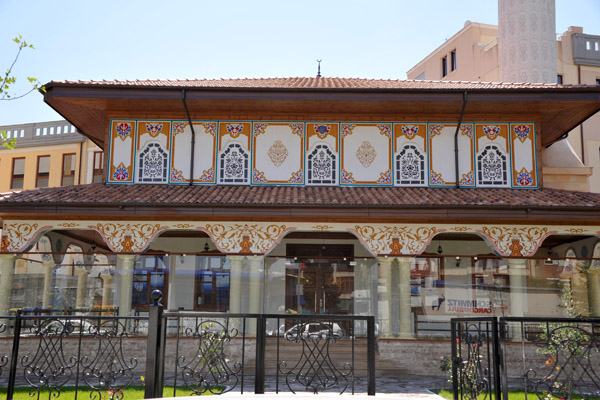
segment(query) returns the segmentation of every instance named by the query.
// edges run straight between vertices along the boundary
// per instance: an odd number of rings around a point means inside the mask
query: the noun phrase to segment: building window
[[[600,85],[600,78],[598,79],[596,79],[596,85]]]
[[[50,156],[38,156],[37,161],[37,166],[36,187],[40,188],[48,187],[49,183],[50,163]]]
[[[136,261],[133,277],[132,304],[132,308],[137,311],[148,311],[149,306],[151,301],[150,296],[153,290],[161,290],[163,293],[163,298],[162,300],[163,306],[167,307],[168,291],[168,267],[166,263],[165,256],[140,256]]]
[[[557,84],[563,84],[563,75],[559,74],[557,76]]]
[[[224,312],[228,311],[229,305],[230,272],[222,257],[202,256],[196,256],[197,267],[196,268],[195,291],[195,304],[194,309],[198,311],[207,311]]]
[[[441,61],[442,61],[442,66],[441,64],[442,70],[442,78],[446,76],[447,74],[447,56],[443,57]]]
[[[62,175],[61,186],[74,185],[75,177],[75,168],[76,154],[72,153],[73,154],[63,154],[63,160]]]
[[[451,71],[452,71],[456,70],[457,66],[456,50],[453,50],[451,53]]]
[[[24,182],[25,164],[25,158],[13,158],[12,173],[11,189],[23,189]]]
[[[495,145],[487,145],[484,150],[477,158],[477,180],[478,185],[487,186],[506,186],[508,183],[508,174],[506,156]]]
[[[157,183],[163,183],[167,181],[168,167],[168,156],[159,143],[149,143],[139,156],[139,165],[138,176],[140,182]]]
[[[425,185],[425,156],[418,150],[416,146],[408,144],[404,146],[400,152],[396,157],[396,184],[401,185]]]
[[[101,151],[96,151],[93,155],[93,171],[92,182],[95,183],[102,183],[104,158],[104,153]]]
[[[307,168],[307,183],[311,184],[319,185],[336,184],[336,157],[326,144],[318,144],[315,148],[308,156]]]
[[[249,157],[240,144],[236,143],[232,143],[227,148],[220,156],[220,183],[248,183],[249,179]]]

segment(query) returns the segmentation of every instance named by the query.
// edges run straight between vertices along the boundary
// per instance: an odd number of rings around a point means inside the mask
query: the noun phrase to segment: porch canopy
[[[383,80],[348,78],[311,77],[303,78],[158,80],[114,81],[53,81],[45,84],[44,101],[103,149],[108,136],[107,123],[108,118],[124,118],[169,116],[169,118],[187,119],[182,100],[185,96],[192,119],[214,119],[220,117],[242,119],[276,119],[286,118],[315,120],[348,118],[355,121],[458,121],[466,95],[465,121],[531,120],[538,122],[542,146],[547,146],[560,139],[563,135],[600,110],[600,87],[593,85],[559,85],[553,84]]]

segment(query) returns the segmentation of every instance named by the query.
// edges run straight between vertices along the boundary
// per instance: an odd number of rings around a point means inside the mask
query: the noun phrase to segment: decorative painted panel
[[[132,183],[134,174],[133,172],[134,166],[134,149],[136,125],[135,121],[129,120],[111,120],[110,139],[110,155],[109,172],[106,179],[110,183]]]
[[[194,121],[193,126],[195,134],[194,159],[194,184],[214,184],[216,181],[216,172],[215,159],[217,140],[217,123],[208,121],[198,122]],[[190,183],[191,150],[192,130],[188,122],[184,121],[174,121],[172,131],[172,152],[170,176],[169,179],[170,183]]]
[[[170,142],[170,137],[171,121],[138,121],[137,126],[137,137],[135,161],[135,183],[167,183],[169,176]]]
[[[333,185],[337,184],[338,173],[339,169],[339,147],[338,143],[339,135],[339,124],[335,123],[306,123],[306,159],[305,163],[306,167],[306,185]]]
[[[250,184],[250,172],[251,136],[252,124],[249,122],[221,122],[219,125],[219,149],[217,165],[218,163],[218,182],[225,184]]]
[[[392,123],[341,123],[341,172],[340,185],[356,185],[387,186],[392,185]]]
[[[455,186],[454,139],[456,124],[450,123],[398,122],[394,123],[301,122],[225,121],[192,121],[196,137],[194,168],[194,184],[354,185],[375,186]],[[191,128],[186,120],[111,120],[108,183],[160,183],[185,184],[190,182]],[[473,123],[462,124],[458,135],[459,149],[459,185],[465,187],[502,187],[537,188],[536,164],[535,127],[534,123]]]
[[[475,131],[476,161],[476,168],[477,186],[488,187],[508,187],[511,183],[510,165],[509,125],[504,123],[492,123],[488,124],[475,124]]]
[[[296,122],[254,122],[253,127],[252,184],[271,184],[302,185],[304,181],[304,123]]]
[[[454,138],[457,124],[428,123],[429,173],[429,186],[452,186],[456,185],[456,178],[454,144]],[[473,124],[462,124],[458,134],[459,166],[459,185],[465,187],[475,187],[474,145]]]
[[[513,187],[518,188],[533,188],[538,186],[537,180],[536,153],[535,125],[531,123],[520,123],[518,124],[510,124],[510,137],[512,149],[511,153],[512,159],[512,165]]]
[[[399,186],[426,186],[428,181],[427,138],[427,125],[416,123],[404,123],[402,124],[394,124],[394,185]]]

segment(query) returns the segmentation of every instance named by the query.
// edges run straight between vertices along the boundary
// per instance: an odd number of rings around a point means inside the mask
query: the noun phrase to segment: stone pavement
[[[443,399],[429,390],[435,388],[451,388],[446,378],[435,376],[404,376],[400,377],[376,377],[376,397],[366,395],[366,382],[360,381],[355,383],[355,395],[351,395],[351,389],[340,397],[356,400],[367,400],[371,399],[384,400],[399,400],[404,399],[415,400],[419,399],[428,400],[438,400]],[[340,395],[336,392],[324,392],[316,395],[311,393],[303,392],[298,392],[294,395],[285,387],[281,387],[281,382],[279,395],[275,393],[275,384],[274,379],[266,378],[265,395],[255,395],[253,392],[253,382],[248,382],[247,389],[251,391],[246,391],[241,395],[239,391],[226,393],[220,396],[230,399],[238,399],[242,400],[250,398],[263,399],[285,399],[292,398],[296,400],[319,399],[339,399]],[[198,397],[177,397],[177,400],[196,400]],[[170,398],[172,400],[176,398]]]

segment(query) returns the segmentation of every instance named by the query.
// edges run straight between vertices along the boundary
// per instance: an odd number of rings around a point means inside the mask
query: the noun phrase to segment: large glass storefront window
[[[333,243],[308,239],[284,242],[268,256],[225,255],[212,252],[190,254],[170,253],[137,255],[132,262],[131,256],[111,254],[93,256],[84,252],[71,251],[64,254],[22,254],[14,259],[13,273],[9,309],[45,307],[66,310],[99,307],[123,307],[122,288],[131,287],[131,310],[119,310],[125,315],[148,311],[151,291],[158,289],[163,292],[163,305],[169,310],[282,314],[295,315],[375,315],[379,338],[446,338],[449,334],[449,322],[452,317],[492,316],[560,317],[565,311],[559,306],[564,288],[571,290],[577,312],[583,316],[600,317],[600,241],[591,237],[562,244],[560,238],[540,249],[536,257],[524,259],[499,257],[482,253],[482,245],[475,249],[478,255],[460,253],[456,249],[474,247],[473,242],[444,242],[432,244],[433,254],[416,257],[370,257],[358,241],[340,239]],[[445,248],[452,255],[436,254],[438,246]],[[128,256],[131,274],[122,274]],[[270,333],[280,330],[281,326],[267,326]]]

